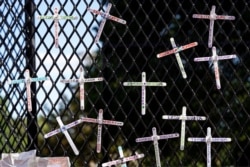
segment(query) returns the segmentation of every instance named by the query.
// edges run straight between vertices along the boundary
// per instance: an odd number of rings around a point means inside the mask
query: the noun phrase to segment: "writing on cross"
[[[213,47],[212,50],[212,56],[210,57],[200,57],[194,58],[194,61],[197,62],[208,61],[212,61],[214,70],[215,77],[217,90],[218,89],[222,88],[221,87],[220,78],[219,68],[218,61],[221,60],[231,59],[236,58],[236,55],[232,54],[234,55],[226,55],[218,56],[217,54],[216,47]]]
[[[163,86],[161,87],[168,85],[164,82],[147,82],[146,79],[146,73],[144,72],[142,72],[142,82],[124,82],[123,85],[126,86],[140,86],[141,88],[141,111],[142,115],[145,115],[146,111],[146,87],[149,86],[155,86],[153,87],[159,86]]]
[[[120,157],[120,159],[115,160],[107,162],[102,164],[102,167],[108,167],[114,165],[121,165],[121,167],[127,167],[127,166],[126,162],[133,161],[144,157],[144,154],[139,154],[135,153],[137,154],[132,156],[126,157],[124,157],[123,151],[121,146],[118,146],[118,150]]]
[[[80,69],[80,75],[79,79],[61,79],[60,82],[65,83],[70,83],[75,82],[79,83],[80,91],[80,109],[83,110],[85,109],[85,103],[84,98],[85,100],[84,96],[85,97],[84,83],[89,82],[99,82],[105,80],[101,77],[95,78],[84,78],[84,72],[82,66]]]
[[[31,94],[31,82],[36,82],[49,80],[49,77],[45,77],[31,78],[30,76],[30,72],[27,68],[25,71],[25,77],[24,79],[12,80],[8,80],[8,83],[11,84],[16,84],[25,83],[26,85],[26,89],[27,101],[28,111],[31,112],[32,110]]]
[[[187,116],[186,113],[186,108],[187,110],[186,106],[183,106],[182,110],[182,114],[180,116],[176,115],[163,115],[162,118],[168,120],[181,120],[181,129],[180,146],[180,150],[184,150],[185,142],[185,133],[186,125],[186,121],[190,120],[191,121],[202,121],[206,120],[206,117],[202,116]]]
[[[93,9],[89,8],[87,8],[87,10],[96,15],[100,15],[104,18],[103,19],[100,25],[99,29],[95,38],[95,42],[96,44],[99,40],[103,30],[105,24],[107,19],[123,24],[126,24],[126,21],[117,17],[110,15],[109,13],[112,6],[111,2],[110,4],[109,2],[106,10],[107,11],[103,12]]]
[[[197,137],[192,137],[188,138],[188,141],[193,142],[205,142],[207,145],[207,167],[211,167],[211,143],[214,142],[231,142],[231,138],[222,138],[216,137],[218,138],[212,137],[211,133],[211,129],[209,126],[207,129],[207,136],[203,138]]]
[[[177,47],[175,42],[174,39],[175,38],[170,38],[170,41],[173,48],[174,49],[170,50],[157,54],[157,58],[161,58],[172,54],[175,54],[176,59],[181,72],[183,78],[187,78],[187,74],[186,73],[181,59],[180,56],[179,52],[180,52],[187,49],[197,46],[199,44],[196,42],[190,43],[186,45],[178,47]]]
[[[213,44],[213,39],[214,25],[214,21],[217,20],[235,20],[235,17],[234,16],[222,15],[216,15],[215,10],[216,7],[214,6],[212,6],[212,8],[210,12],[210,15],[198,14],[193,14],[192,18],[203,19],[208,19],[210,20],[209,31],[208,43],[208,47],[211,48]]]
[[[45,19],[54,20],[54,37],[55,47],[58,48],[59,46],[59,36],[58,38],[59,34],[58,36],[59,32],[59,20],[75,20],[79,17],[73,16],[60,16],[58,13],[58,8],[55,8],[54,11],[54,15],[47,16],[45,15],[41,15],[36,18],[41,19]]]
[[[136,142],[142,142],[153,141],[154,148],[155,152],[156,164],[157,167],[161,167],[160,155],[158,143],[158,140],[168,139],[172,138],[176,138],[180,136],[178,135],[180,134],[176,133],[164,135],[157,135],[156,128],[154,127],[153,126],[152,131],[153,135],[150,137],[146,137],[138,138],[137,137]]]

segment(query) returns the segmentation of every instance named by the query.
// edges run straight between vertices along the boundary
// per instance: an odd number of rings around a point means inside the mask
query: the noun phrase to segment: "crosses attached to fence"
[[[184,105],[182,109],[182,114],[180,116],[174,115],[163,115],[162,117],[163,119],[172,120],[179,120],[183,121],[181,123],[181,131],[180,146],[180,150],[184,150],[185,142],[185,136],[186,122],[187,120],[198,121],[202,121],[206,120],[206,117],[202,116],[186,116],[186,108]]]
[[[213,5],[211,10],[210,15],[198,14],[193,14],[193,18],[202,19],[209,19],[210,21],[209,31],[208,46],[210,49],[213,45],[213,39],[214,25],[214,21],[217,20],[235,20],[235,17],[233,16],[220,15],[216,15],[215,10],[216,7],[214,6]]]
[[[231,138],[218,138],[212,137],[211,133],[211,129],[209,126],[207,129],[207,136],[205,138],[193,137],[188,138],[188,141],[193,142],[206,142],[207,146],[207,167],[211,167],[211,143],[214,142],[231,142]]]
[[[45,16],[47,15],[38,16],[38,19],[48,19],[52,20],[50,19],[54,20],[54,37],[55,47],[58,48],[59,46],[59,36],[58,38],[59,30],[59,20],[75,20],[79,17],[71,16],[60,16],[58,13],[58,8],[55,8],[54,11],[54,15],[52,16]]]
[[[152,131],[153,135],[150,137],[146,137],[138,138],[137,137],[136,142],[142,142],[153,141],[154,147],[155,152],[156,164],[157,167],[161,167],[160,153],[159,151],[158,140],[168,139],[172,138],[176,138],[180,136],[178,135],[180,134],[176,133],[164,135],[157,135],[156,128],[154,127],[153,126]]]
[[[25,79],[11,80],[8,81],[9,84],[16,84],[25,83],[26,85],[26,89],[27,101],[28,111],[31,112],[32,110],[31,95],[31,82],[36,82],[48,80],[50,79],[47,77],[31,78],[30,76],[30,72],[27,68],[27,70],[25,70]]]
[[[142,82],[124,82],[123,85],[126,86],[140,86],[142,87],[141,98],[142,98],[141,101],[141,111],[142,115],[145,115],[146,111],[146,87],[149,86],[164,86],[168,85],[164,82],[147,82],[146,79],[146,73],[144,72],[142,72]]]
[[[126,21],[122,19],[116,17],[109,14],[110,10],[112,6],[112,4],[110,3],[108,3],[108,8],[107,6],[106,12],[102,12],[94,9],[88,8],[86,9],[96,15],[100,15],[104,18],[103,19],[101,23],[95,39],[95,43],[97,43],[99,40],[103,30],[105,24],[107,19],[123,24],[126,24]]]

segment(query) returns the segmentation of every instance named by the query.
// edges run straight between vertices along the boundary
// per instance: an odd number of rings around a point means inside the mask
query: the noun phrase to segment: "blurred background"
[[[162,166],[206,166],[206,143],[192,143],[187,141],[187,137],[205,137],[208,126],[212,128],[212,137],[232,137],[232,143],[212,143],[212,166],[250,166],[250,117],[249,113],[250,103],[250,72],[249,43],[250,2],[246,0],[238,1],[171,0],[167,1],[157,0],[58,0],[53,1],[11,0],[1,0],[0,5],[0,59],[0,77],[1,81],[0,96],[0,153],[19,152],[36,149],[38,156],[48,157],[61,156],[69,156],[72,166],[78,167],[96,165],[119,158],[117,146],[122,146],[126,157],[136,153],[144,153],[145,157],[137,161],[129,162],[127,166],[156,166],[153,142],[136,143],[135,138],[152,136],[152,128],[156,127],[158,134],[180,133],[181,121],[176,120],[163,120],[162,115],[181,115],[183,105],[187,107],[187,115],[207,116],[207,121],[186,121],[186,134],[185,151],[180,151],[180,138],[159,141],[160,155]],[[47,133],[60,127],[55,118],[60,115],[65,125],[83,117],[97,118],[99,109],[104,109],[104,119],[124,122],[124,126],[120,127],[103,125],[101,154],[96,152],[97,124],[83,123],[68,130],[73,140],[80,152],[78,156],[74,154],[63,134],[59,134],[47,139],[42,136]],[[193,62],[194,57],[212,56],[212,51],[208,46],[208,40],[209,20],[193,19],[192,14],[209,14],[213,4],[217,7],[215,12],[219,15],[231,15],[237,18],[233,21],[216,20],[214,24],[214,33],[213,44],[217,49],[218,55],[236,54],[237,58],[219,62],[221,89],[216,89],[213,66],[212,62]],[[23,79],[25,69],[29,69],[32,77],[50,76],[50,82],[37,82],[31,84],[33,109],[31,113],[27,112],[26,84],[8,85],[8,79]],[[147,87],[146,107],[146,115],[141,115],[141,87],[124,87],[122,82],[133,81],[141,81],[141,72],[147,72],[147,81],[156,82],[167,82],[167,87]],[[193,42],[198,42],[198,46],[179,53],[187,74],[187,79],[183,79],[174,55],[159,59],[155,56],[161,52],[172,49],[170,40],[173,36],[178,47]],[[67,84],[61,83],[60,79],[78,78],[80,73],[80,67],[84,68],[85,78],[104,77],[104,82],[85,83],[85,110],[80,110],[79,87],[77,83]],[[95,44],[94,40],[102,18],[87,11],[88,7],[105,12],[108,2],[113,4],[109,14],[126,20],[127,24],[123,25],[113,21],[107,20],[99,42]],[[54,20],[38,20],[39,15],[53,15],[56,6],[59,10],[59,16],[77,16],[78,20],[59,20],[59,48],[54,48]]]

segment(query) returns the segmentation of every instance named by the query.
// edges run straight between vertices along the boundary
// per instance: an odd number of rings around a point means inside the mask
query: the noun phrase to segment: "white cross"
[[[220,15],[216,15],[215,10],[216,7],[214,6],[212,6],[212,8],[210,12],[210,15],[198,14],[193,14],[193,18],[202,19],[209,19],[210,21],[209,32],[208,47],[211,48],[213,44],[213,37],[214,25],[214,21],[217,20],[235,20],[235,16]]]
[[[119,126],[123,126],[123,122],[116,121],[110,120],[104,120],[103,117],[103,110],[101,109],[100,108],[98,117],[97,119],[89,118],[82,118],[83,122],[95,123],[98,124],[97,141],[97,150],[96,148],[97,153],[100,153],[101,149],[102,137],[101,139],[102,129],[102,125],[110,125]]]
[[[157,54],[157,58],[161,58],[167,56],[171,54],[175,54],[178,65],[181,71],[182,75],[183,78],[187,78],[187,76],[179,53],[180,52],[187,49],[197,46],[199,44],[196,42],[190,43],[186,45],[178,47],[177,47],[175,42],[174,39],[175,38],[170,38],[170,41],[173,48],[172,50],[167,51]]]
[[[25,70],[25,79],[11,80],[8,81],[9,84],[14,84],[25,83],[26,85],[26,89],[27,101],[28,111],[31,112],[32,110],[31,95],[31,82],[37,82],[42,81],[49,80],[49,77],[45,77],[33,78],[30,77],[30,72],[27,68],[27,70]]]
[[[44,138],[48,138],[61,132],[64,134],[71,147],[75,154],[76,155],[80,154],[79,153],[79,152],[74,143],[67,130],[72,127],[77,125],[78,124],[80,123],[78,122],[82,123],[78,120],[73,122],[67,125],[64,125],[60,117],[56,117],[56,119],[60,127],[60,129],[57,129],[48,133],[44,135]]]
[[[216,83],[217,89],[220,89],[221,88],[220,79],[219,69],[218,60],[223,60],[236,58],[236,55],[228,55],[218,56],[216,52],[216,47],[213,47],[212,50],[212,56],[210,57],[199,57],[194,59],[195,62],[208,61],[212,61],[212,62],[214,66],[214,70]]]
[[[58,48],[59,44],[58,40],[59,38],[58,39],[59,27],[59,20],[75,20],[79,17],[71,16],[60,16],[58,13],[58,8],[55,8],[54,11],[54,15],[50,16],[46,16],[44,15],[38,16],[38,19],[48,19],[52,20],[50,19],[54,20],[54,33],[55,47]]]
[[[132,156],[126,157],[124,157],[123,151],[121,146],[118,146],[118,150],[120,157],[120,159],[112,161],[107,162],[102,164],[102,167],[106,167],[114,165],[120,165],[121,163],[121,167],[127,167],[126,162],[133,161],[144,157],[144,154],[139,154],[135,153],[137,154]]]
[[[211,167],[211,143],[214,142],[231,142],[231,138],[216,138],[211,136],[211,129],[209,126],[207,129],[207,136],[205,138],[201,138],[197,137],[198,138],[192,137],[188,138],[188,141],[193,142],[206,142],[207,146],[207,167]]]
[[[160,155],[158,143],[158,140],[166,139],[175,138],[179,137],[179,134],[177,133],[170,134],[164,135],[157,135],[156,128],[154,127],[153,126],[152,131],[153,135],[150,137],[146,137],[138,138],[137,137],[136,142],[142,142],[153,141],[155,153],[156,161],[156,165],[157,167],[161,167]]]
[[[60,82],[65,83],[67,83],[78,82],[80,87],[80,109],[83,110],[85,109],[84,94],[84,83],[89,82],[98,82],[103,81],[103,78],[102,77],[94,78],[84,78],[84,74],[82,66],[80,69],[80,75],[79,79],[64,79],[60,80]]]
[[[88,8],[86,9],[96,15],[100,15],[104,18],[103,19],[101,23],[97,34],[95,39],[95,43],[97,43],[98,42],[103,30],[105,24],[107,19],[112,20],[119,23],[124,24],[126,24],[126,21],[122,19],[116,17],[109,14],[110,10],[112,6],[111,2],[110,4],[109,2],[107,7],[106,12],[102,12],[94,9]]]
[[[202,121],[206,120],[206,117],[202,116],[186,116],[186,108],[184,105],[182,109],[182,114],[180,116],[176,115],[163,115],[162,117],[163,119],[172,120],[180,120],[182,121],[181,126],[181,131],[180,146],[180,150],[184,150],[185,142],[185,136],[186,122],[187,120],[198,121]]]
[[[164,82],[146,82],[146,73],[144,72],[142,72],[142,82],[124,82],[123,85],[126,86],[141,86],[142,88],[141,96],[142,95],[141,99],[142,97],[141,102],[141,111],[142,115],[145,115],[146,111],[146,86],[166,86],[166,83]]]

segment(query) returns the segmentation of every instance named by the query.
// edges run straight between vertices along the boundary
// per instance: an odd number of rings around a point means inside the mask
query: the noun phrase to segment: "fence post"
[[[26,40],[25,57],[26,55],[26,69],[30,69],[30,76],[34,78],[36,68],[35,57],[35,29],[34,18],[35,6],[33,0],[26,0],[25,3],[25,23],[24,28]],[[38,131],[36,115],[37,114],[36,107],[36,84],[34,81],[31,85],[31,89],[32,95],[31,94],[32,111],[30,112],[27,111],[27,130],[28,144],[27,149],[30,150],[35,149],[37,144],[37,135]]]

